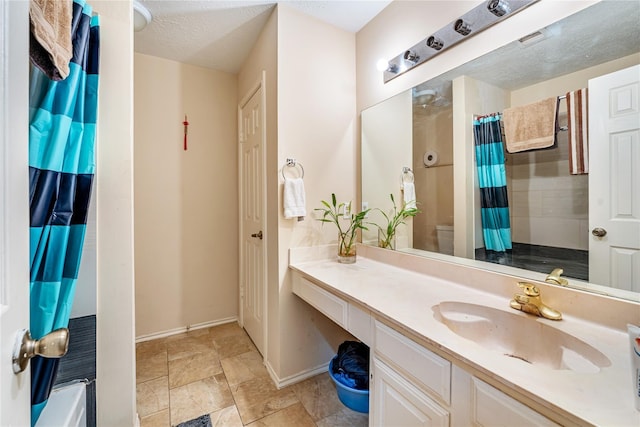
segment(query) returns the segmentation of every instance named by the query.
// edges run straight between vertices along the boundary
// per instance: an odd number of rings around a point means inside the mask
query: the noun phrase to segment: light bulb
[[[383,72],[389,69],[389,64],[388,60],[384,59],[385,58],[380,58],[377,62],[376,67],[379,72]]]

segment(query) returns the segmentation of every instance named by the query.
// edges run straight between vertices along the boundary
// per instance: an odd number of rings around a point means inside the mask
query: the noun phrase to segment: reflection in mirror
[[[398,232],[396,249],[428,256],[456,255],[458,261],[535,280],[543,280],[556,268],[562,268],[571,286],[634,300],[640,300],[640,193],[637,172],[640,163],[639,118],[637,104],[640,73],[640,58],[640,6],[637,2],[606,1],[598,3],[541,30],[395,96],[362,112],[362,201],[370,207],[388,208],[389,193],[402,200],[402,167],[411,167],[414,173],[416,199],[421,213]],[[613,109],[629,104],[625,113],[631,127],[618,135],[589,134],[589,171],[581,174],[570,174],[568,132],[558,132],[556,144],[550,149],[505,153],[507,190],[513,250],[497,255],[485,249],[482,230],[472,127],[474,117],[503,112],[509,108],[518,107],[587,87],[591,88],[588,119],[592,129],[606,128],[600,125]],[[568,119],[565,99],[558,102],[558,124],[566,127]],[[607,210],[620,220],[601,217],[597,210],[607,199],[614,202]],[[376,235],[363,234],[363,243],[376,244]],[[597,237],[592,229],[610,230],[606,236]],[[625,68],[631,80],[628,85],[623,84]],[[623,223],[631,228],[613,233]],[[608,188],[604,183],[609,177],[615,178]],[[611,265],[601,264],[602,259],[613,261]],[[608,92],[607,85],[616,89]]]

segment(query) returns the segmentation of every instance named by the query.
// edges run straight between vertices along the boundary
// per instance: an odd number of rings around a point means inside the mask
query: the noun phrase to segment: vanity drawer
[[[294,274],[293,279],[293,292],[315,308],[340,326],[346,329],[347,327],[348,310],[349,304],[345,301],[328,292],[305,278]]]
[[[451,398],[451,363],[387,326],[377,321],[375,321],[375,355],[382,357],[391,365],[400,372],[407,374],[413,382],[441,398],[445,403],[450,404]]]

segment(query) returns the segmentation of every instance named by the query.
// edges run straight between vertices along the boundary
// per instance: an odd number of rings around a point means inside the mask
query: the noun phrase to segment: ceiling
[[[195,1],[187,0],[142,0],[138,1],[152,14],[152,22],[143,30],[134,34],[134,51],[141,53],[231,73],[238,73],[240,69],[277,3],[283,3],[325,22],[350,32],[356,33],[392,1],[391,0],[313,1],[286,0],[282,1],[206,0]]]
[[[638,55],[640,47],[640,2],[615,0],[600,2],[540,30],[541,36],[526,43],[515,41],[439,76],[418,86],[417,90],[430,89],[451,98],[451,81],[462,74],[508,90],[514,90],[531,85],[632,54]]]

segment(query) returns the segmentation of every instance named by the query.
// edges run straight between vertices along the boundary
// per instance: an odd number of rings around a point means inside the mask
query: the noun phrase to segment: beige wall
[[[226,321],[237,318],[238,271],[237,210],[238,205],[236,137],[237,79],[235,75],[136,53],[134,72],[135,106],[135,189],[136,335],[140,337],[178,330],[187,327]],[[188,151],[183,150],[183,122],[185,113],[188,117]]]
[[[101,426],[133,426],[136,420],[134,322],[133,186],[133,56],[132,10],[130,1],[92,0],[91,5],[100,16],[101,32],[101,54],[100,87],[98,113],[97,160],[95,198],[97,209],[97,382],[97,424]]]
[[[368,203],[369,208],[379,208],[389,215],[392,205],[389,194],[393,194],[398,209],[402,206],[403,195],[401,191],[401,179],[403,167],[414,168],[411,155],[413,138],[412,131],[412,100],[410,91],[405,91],[385,102],[374,106],[362,113],[362,165],[361,170],[363,182],[367,184],[362,186],[362,202]],[[397,232],[398,242],[403,247],[412,247],[409,237],[412,233],[408,229],[417,219],[407,221],[407,226],[399,227]],[[363,231],[363,241],[370,244],[377,245],[378,234],[376,226],[370,226],[368,231]],[[372,211],[369,215],[368,221],[376,223],[384,228],[386,221],[380,212]],[[422,201],[418,196],[417,200]]]
[[[303,222],[284,218],[282,207],[282,182],[278,182],[278,230],[280,343],[281,347],[279,377],[283,381],[327,363],[347,335],[344,331],[291,293],[291,283],[288,268],[288,248],[306,246],[337,241],[337,233],[334,227],[314,220],[313,209],[320,206],[320,200],[327,200],[333,191],[341,201],[355,200],[356,159],[355,154],[355,35],[328,25],[288,7],[281,3],[278,8],[278,141],[276,173],[288,157],[294,157],[304,166],[307,216]]]
[[[414,218],[414,237],[413,248],[444,253],[437,237],[436,225],[453,225],[454,216],[453,191],[453,127],[452,106],[442,108],[416,105],[413,110],[413,164],[416,182],[416,193],[421,213]],[[438,161],[434,166],[424,167],[424,154],[428,151],[434,151],[438,156]]]
[[[313,208],[335,191],[342,202],[355,199],[355,129],[355,84],[354,35],[327,25],[280,4],[267,23],[238,77],[238,97],[242,98],[259,79],[262,71],[266,71],[267,175],[267,220],[266,243],[268,256],[267,305],[268,339],[265,360],[270,373],[280,385],[295,381],[313,373],[327,363],[339,344],[347,337],[344,331],[292,294],[288,266],[288,248],[336,241],[335,231],[313,220]],[[293,157],[304,166],[307,207],[307,217],[301,222],[284,218],[282,210],[282,180],[280,171],[287,157]]]

